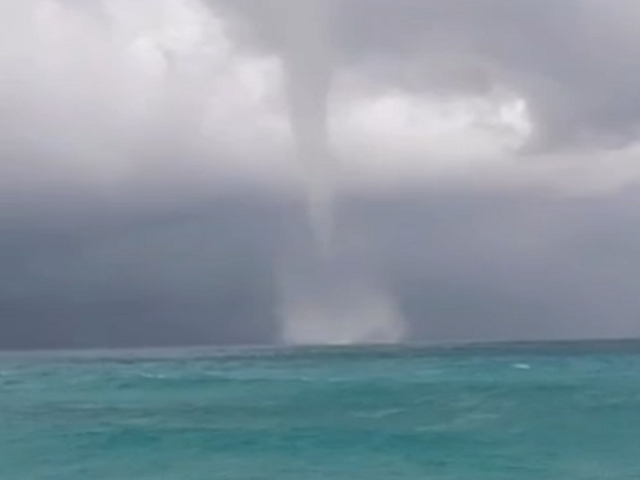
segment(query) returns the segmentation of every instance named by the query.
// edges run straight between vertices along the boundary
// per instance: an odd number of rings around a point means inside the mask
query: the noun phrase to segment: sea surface
[[[310,479],[541,480],[640,480],[640,343],[609,342],[418,347],[386,347],[216,350],[212,349],[0,354],[0,480],[303,480]]]

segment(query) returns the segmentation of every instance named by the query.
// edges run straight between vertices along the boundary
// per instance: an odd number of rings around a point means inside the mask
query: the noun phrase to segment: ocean
[[[267,348],[15,353],[0,354],[0,480],[348,480],[404,479],[447,480],[640,480],[640,345],[632,342],[599,343],[510,344],[422,347]]]

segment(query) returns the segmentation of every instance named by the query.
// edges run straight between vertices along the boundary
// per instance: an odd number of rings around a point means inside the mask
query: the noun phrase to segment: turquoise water
[[[631,349],[576,347],[562,344],[465,348],[390,348],[206,351],[99,352],[76,354],[6,354],[0,358],[0,480],[96,480],[317,479],[612,480],[640,478],[640,356]]]

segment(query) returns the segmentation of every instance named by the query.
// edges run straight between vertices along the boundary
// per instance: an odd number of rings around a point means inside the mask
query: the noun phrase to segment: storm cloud
[[[294,201],[300,177],[287,127],[283,66],[288,18],[282,7],[286,0],[127,0],[0,0],[0,348],[27,348],[192,344],[269,343],[278,341],[278,263],[305,233],[304,209]],[[330,95],[329,125],[340,166],[341,203],[338,208],[337,233],[344,245],[380,266],[408,322],[409,338],[428,341],[638,336],[640,305],[634,286],[640,281],[639,154],[640,7],[632,0],[572,0],[447,2],[443,0],[327,0],[335,80]]]

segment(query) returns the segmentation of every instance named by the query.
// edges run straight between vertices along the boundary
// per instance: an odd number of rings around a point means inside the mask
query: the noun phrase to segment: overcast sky
[[[337,222],[345,249],[375,265],[405,318],[410,338],[428,341],[638,336],[640,332],[640,161],[640,3],[634,0],[324,0],[321,42],[311,50],[302,48],[310,28],[311,0],[0,0],[0,348],[25,348],[277,342],[278,270],[304,229],[304,214],[294,199],[302,184],[302,170],[294,156],[288,116],[286,68],[294,53],[310,79],[318,72],[318,54],[331,70],[328,123],[342,201]]]

